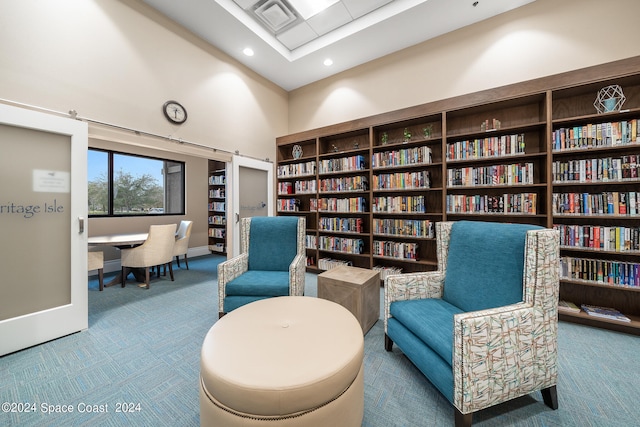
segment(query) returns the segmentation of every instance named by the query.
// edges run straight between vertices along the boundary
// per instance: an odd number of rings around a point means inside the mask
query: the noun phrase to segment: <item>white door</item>
[[[232,199],[233,210],[227,212],[227,223],[232,224],[233,244],[232,253],[236,257],[240,251],[240,219],[245,217],[264,216],[273,216],[273,196],[273,163],[234,155],[232,161],[233,172],[231,177]]]
[[[87,253],[86,230],[87,198],[87,123],[0,104],[0,232],[3,247],[0,265],[0,356],[88,328]]]

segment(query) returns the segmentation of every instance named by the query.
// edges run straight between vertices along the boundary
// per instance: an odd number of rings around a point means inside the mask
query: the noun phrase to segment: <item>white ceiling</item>
[[[142,0],[146,3],[272,82],[289,91],[391,53],[535,1],[534,0],[342,0],[305,21],[286,0]],[[246,56],[242,51],[249,46],[254,52],[254,56]],[[322,65],[328,57],[334,62],[331,66]]]

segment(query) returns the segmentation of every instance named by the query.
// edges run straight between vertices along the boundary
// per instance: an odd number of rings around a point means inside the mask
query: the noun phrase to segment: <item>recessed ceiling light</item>
[[[324,64],[325,66],[329,66],[333,65],[333,60],[329,58],[328,58],[324,60]]]
[[[253,56],[254,54],[254,50],[248,47],[244,49],[243,52],[246,56]]]

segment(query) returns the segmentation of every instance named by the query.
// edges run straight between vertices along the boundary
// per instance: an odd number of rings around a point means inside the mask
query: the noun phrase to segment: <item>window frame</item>
[[[89,147],[88,151],[102,152],[107,154],[107,189],[108,193],[107,208],[107,213],[103,214],[88,214],[89,218],[135,217],[152,217],[186,215],[186,162],[178,160],[125,152],[107,149]],[[164,162],[166,167],[166,162],[176,163],[181,165],[181,173],[182,177],[180,185],[181,192],[180,203],[181,208],[179,212],[147,213],[149,212],[137,213],[114,213],[114,164],[114,155],[119,155],[159,161]],[[163,190],[166,190],[165,186],[166,182],[162,182]]]

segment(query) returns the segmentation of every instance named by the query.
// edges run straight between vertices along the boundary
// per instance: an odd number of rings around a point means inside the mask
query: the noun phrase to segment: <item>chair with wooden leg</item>
[[[149,231],[147,240],[140,246],[130,249],[122,249],[121,254],[122,278],[122,287],[125,287],[126,276],[131,268],[144,268],[145,272],[145,281],[144,285],[140,284],[139,286],[149,289],[150,273],[150,269],[157,266],[166,265],[169,267],[170,276],[172,281],[174,280],[172,265],[173,253],[173,248],[175,241],[176,224],[169,224],[167,225],[151,225]],[[158,267],[158,276],[160,270]]]
[[[193,221],[184,220],[180,222],[174,246],[173,255],[175,257],[178,267],[180,267],[180,256],[183,255],[187,271],[189,269],[187,256],[189,240],[191,233]]]
[[[88,271],[97,270],[98,274],[99,286],[99,290],[103,292],[104,284],[104,256],[102,251],[88,251]]]

